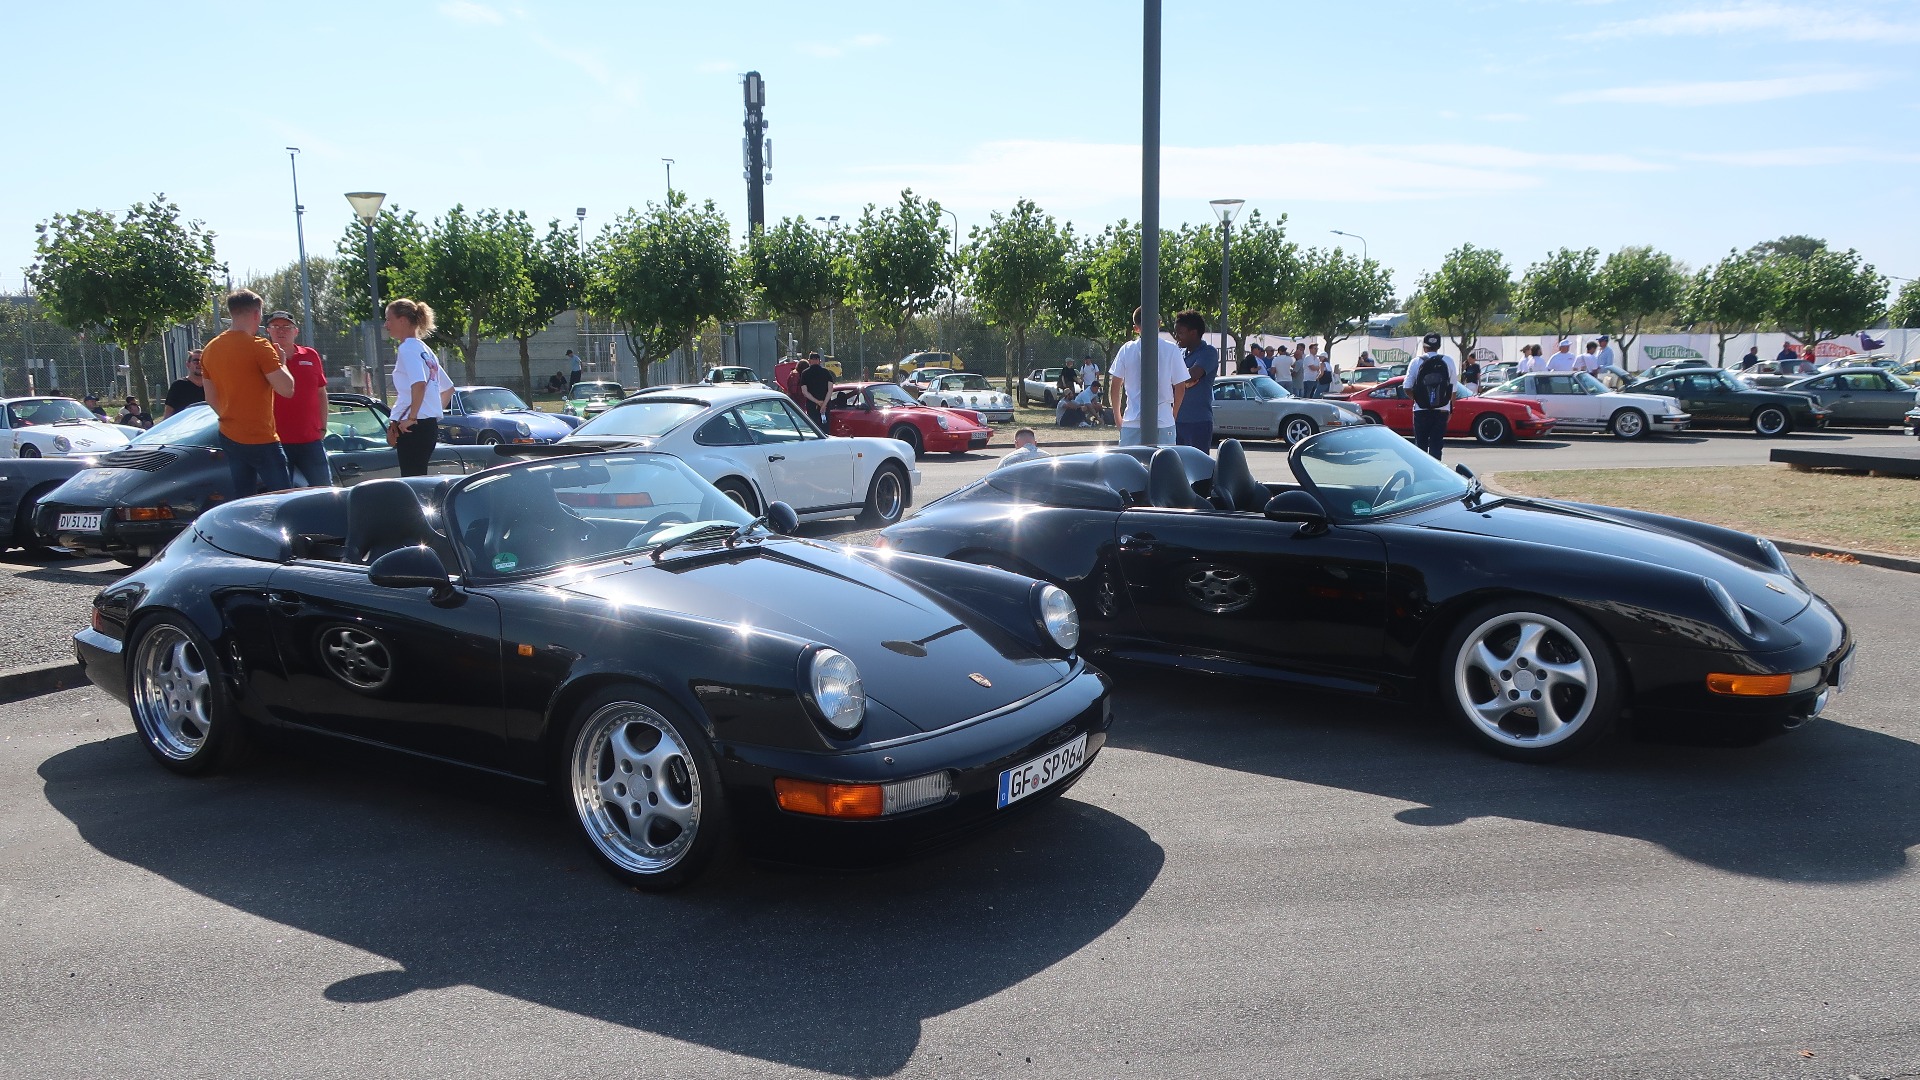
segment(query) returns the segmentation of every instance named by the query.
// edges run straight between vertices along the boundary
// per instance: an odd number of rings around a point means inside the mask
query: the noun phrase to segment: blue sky
[[[352,216],[341,192],[370,188],[429,216],[457,203],[524,209],[541,222],[587,206],[589,230],[664,192],[667,156],[675,185],[745,223],[739,72],[764,73],[774,153],[768,215],[852,215],[908,186],[951,207],[965,229],[1024,195],[1085,231],[1139,215],[1140,11],[1138,3],[610,3],[471,0],[334,0],[321,4],[9,3],[0,8],[0,39],[8,43],[12,164],[0,177],[0,287],[16,291],[32,255],[33,224],[65,209],[115,209],[162,191],[217,232],[220,254],[236,268],[273,269],[296,255],[285,145],[298,145],[309,253],[327,253]],[[1335,245],[1334,228],[1364,235],[1403,291],[1461,241],[1501,248],[1516,272],[1552,248],[1653,243],[1695,266],[1772,235],[1803,231],[1861,251],[1886,274],[1920,278],[1919,4],[1912,0],[1589,2],[1562,0],[1343,3],[1167,2],[1162,221],[1206,220],[1209,197],[1241,197],[1270,216],[1284,213],[1302,244]]]

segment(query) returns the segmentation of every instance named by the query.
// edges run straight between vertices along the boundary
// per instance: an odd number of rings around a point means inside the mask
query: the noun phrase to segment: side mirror
[[[432,590],[433,599],[440,600],[453,595],[453,588],[447,571],[438,554],[425,545],[414,545],[389,551],[374,561],[369,568],[369,581],[379,587],[396,589],[427,588]]]
[[[1324,509],[1315,497],[1303,490],[1294,489],[1279,493],[1269,500],[1264,509],[1264,516],[1271,521],[1301,524],[1302,535],[1316,535],[1327,530],[1328,518]]]
[[[783,535],[792,535],[797,529],[799,524],[797,514],[790,505],[784,502],[777,501],[768,505],[764,513],[769,525],[774,531]]]

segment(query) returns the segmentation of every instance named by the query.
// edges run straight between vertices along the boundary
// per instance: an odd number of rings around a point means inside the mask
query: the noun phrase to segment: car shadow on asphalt
[[[1165,854],[1142,829],[1107,811],[1067,797],[980,837],[909,862],[854,873],[804,872],[729,862],[678,894],[652,895],[625,887],[601,871],[547,800],[522,785],[404,763],[357,750],[265,754],[233,775],[190,781],[161,771],[130,734],[60,752],[39,767],[46,798],[100,852],[242,911],[374,953],[390,963],[312,990],[337,1004],[371,1004],[423,989],[469,985],[576,1014],[764,1060],[846,1076],[887,1075],[903,1069],[919,1045],[923,1021],[987,998],[1094,944],[1125,917],[1160,874]]]
[[[1497,817],[1638,839],[1717,870],[1771,880],[1816,883],[1862,882],[1893,876],[1908,869],[1907,849],[1920,843],[1920,801],[1912,797],[1912,777],[1920,772],[1920,746],[1882,733],[1823,719],[1753,747],[1714,746],[1697,734],[1679,732],[1658,740],[1619,737],[1567,761],[1543,765],[1513,763],[1481,752],[1425,709],[1284,687],[1115,667],[1119,687],[1109,746],[1170,756],[1243,772],[1366,793],[1418,806],[1380,811],[1413,828],[1447,828],[1474,818]]]

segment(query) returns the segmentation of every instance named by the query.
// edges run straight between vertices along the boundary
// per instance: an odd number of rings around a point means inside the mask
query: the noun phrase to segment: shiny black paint
[[[38,546],[46,541],[35,530],[34,511],[37,501],[72,476],[89,466],[89,460],[81,458],[0,458],[0,552],[12,547]]]

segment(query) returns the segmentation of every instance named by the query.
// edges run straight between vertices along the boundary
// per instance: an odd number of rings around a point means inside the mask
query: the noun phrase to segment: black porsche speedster
[[[554,786],[593,852],[614,873],[645,888],[672,888],[697,874],[729,831],[755,855],[852,863],[938,843],[1041,804],[1076,782],[1103,744],[1110,721],[1108,680],[1077,655],[1077,611],[1061,589],[1002,571],[787,537],[794,514],[781,503],[756,519],[674,457],[646,452],[615,452],[524,460],[472,475],[367,481],[350,489],[310,489],[237,500],[207,510],[150,565],[102,591],[75,647],[92,681],[129,703],[139,737],[164,767],[201,774],[227,763],[257,729],[285,727],[371,743]]]
[[[1217,461],[1195,448],[1122,448],[1119,452],[1040,459],[1001,469],[882,532],[884,549],[1001,567],[1063,587],[1082,610],[1091,653],[1197,671],[1278,679],[1328,689],[1420,699],[1432,693],[1480,744],[1518,760],[1556,758],[1600,738],[1624,716],[1646,725],[1688,716],[1735,738],[1757,738],[1793,727],[1819,712],[1846,676],[1853,641],[1838,614],[1801,582],[1773,543],[1732,530],[1643,512],[1487,494],[1468,471],[1451,472],[1385,428],[1328,430],[1299,443],[1289,455],[1293,483],[1258,483],[1238,442],[1222,442]]]

